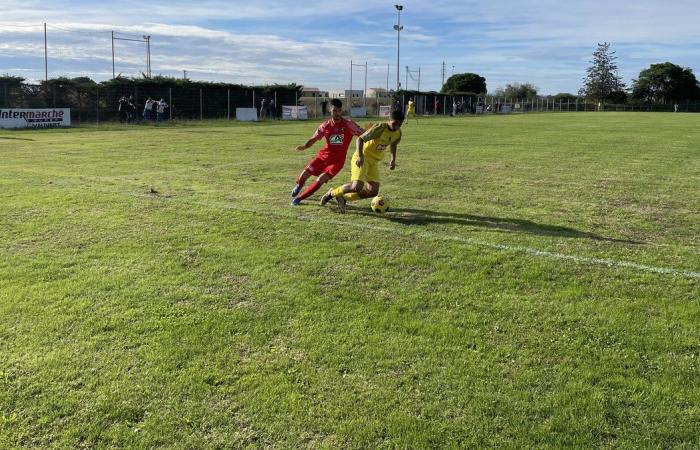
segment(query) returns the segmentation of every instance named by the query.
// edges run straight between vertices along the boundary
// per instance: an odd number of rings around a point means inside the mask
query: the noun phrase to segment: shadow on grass
[[[11,137],[0,137],[0,139],[13,140],[33,141],[35,140],[30,138],[29,138]]]
[[[382,217],[389,221],[406,225],[425,225],[433,223],[444,224],[454,224],[492,229],[510,232],[525,233],[537,235],[571,238],[582,238],[608,242],[641,245],[645,242],[611,238],[562,226],[542,224],[523,219],[481,216],[469,214],[451,213],[426,210],[405,208],[393,209],[383,217],[353,206],[348,206],[348,213],[378,217]]]

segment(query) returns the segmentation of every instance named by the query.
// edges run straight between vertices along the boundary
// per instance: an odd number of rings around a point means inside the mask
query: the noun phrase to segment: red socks
[[[316,180],[305,190],[299,195],[296,198],[300,201],[304,200],[309,197],[313,194],[321,187],[323,183],[321,183],[317,180]]]

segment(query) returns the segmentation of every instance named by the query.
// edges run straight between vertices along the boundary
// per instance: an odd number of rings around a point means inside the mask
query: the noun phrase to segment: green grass
[[[289,189],[313,150],[300,154],[292,150],[312,133],[316,123],[239,124],[210,123],[157,127],[110,127],[0,133],[0,448],[474,448],[699,448],[700,439],[700,114],[581,113],[426,120],[406,125],[394,173],[384,169],[382,192],[392,200],[393,211],[385,216],[372,215],[365,200],[344,214],[317,205],[318,195],[298,208],[289,207]],[[350,177],[347,166],[333,186]],[[650,267],[677,271],[656,274]],[[646,266],[624,268],[619,261]]]

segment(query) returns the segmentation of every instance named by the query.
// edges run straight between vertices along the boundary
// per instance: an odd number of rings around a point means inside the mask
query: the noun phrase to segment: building
[[[309,87],[305,87],[302,89],[301,96],[304,97],[320,97],[318,98],[324,97],[328,97],[329,93],[326,91],[322,91],[318,88]]]
[[[367,91],[367,97],[372,98],[386,98],[391,97],[391,93],[385,88],[377,87],[373,88],[369,88]]]
[[[331,98],[341,98],[339,99],[348,98],[363,98],[364,92],[365,91],[361,90],[351,90],[353,91],[348,90],[330,91],[328,96]]]

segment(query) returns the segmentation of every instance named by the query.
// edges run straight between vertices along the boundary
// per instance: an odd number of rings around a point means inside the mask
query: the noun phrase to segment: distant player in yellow
[[[378,194],[380,185],[379,165],[386,155],[388,148],[392,154],[389,166],[390,170],[394,170],[396,165],[396,157],[397,147],[402,138],[401,127],[404,120],[404,114],[400,111],[393,111],[388,122],[376,125],[357,138],[357,149],[352,158],[351,167],[351,182],[337,188],[329,190],[321,199],[321,205],[327,204],[332,198],[336,199],[341,212],[345,212],[346,202],[373,197]]]
[[[410,98],[408,102],[407,107],[406,122],[408,122],[408,118],[414,118],[418,123],[418,121],[416,113],[415,104],[413,98]]]

